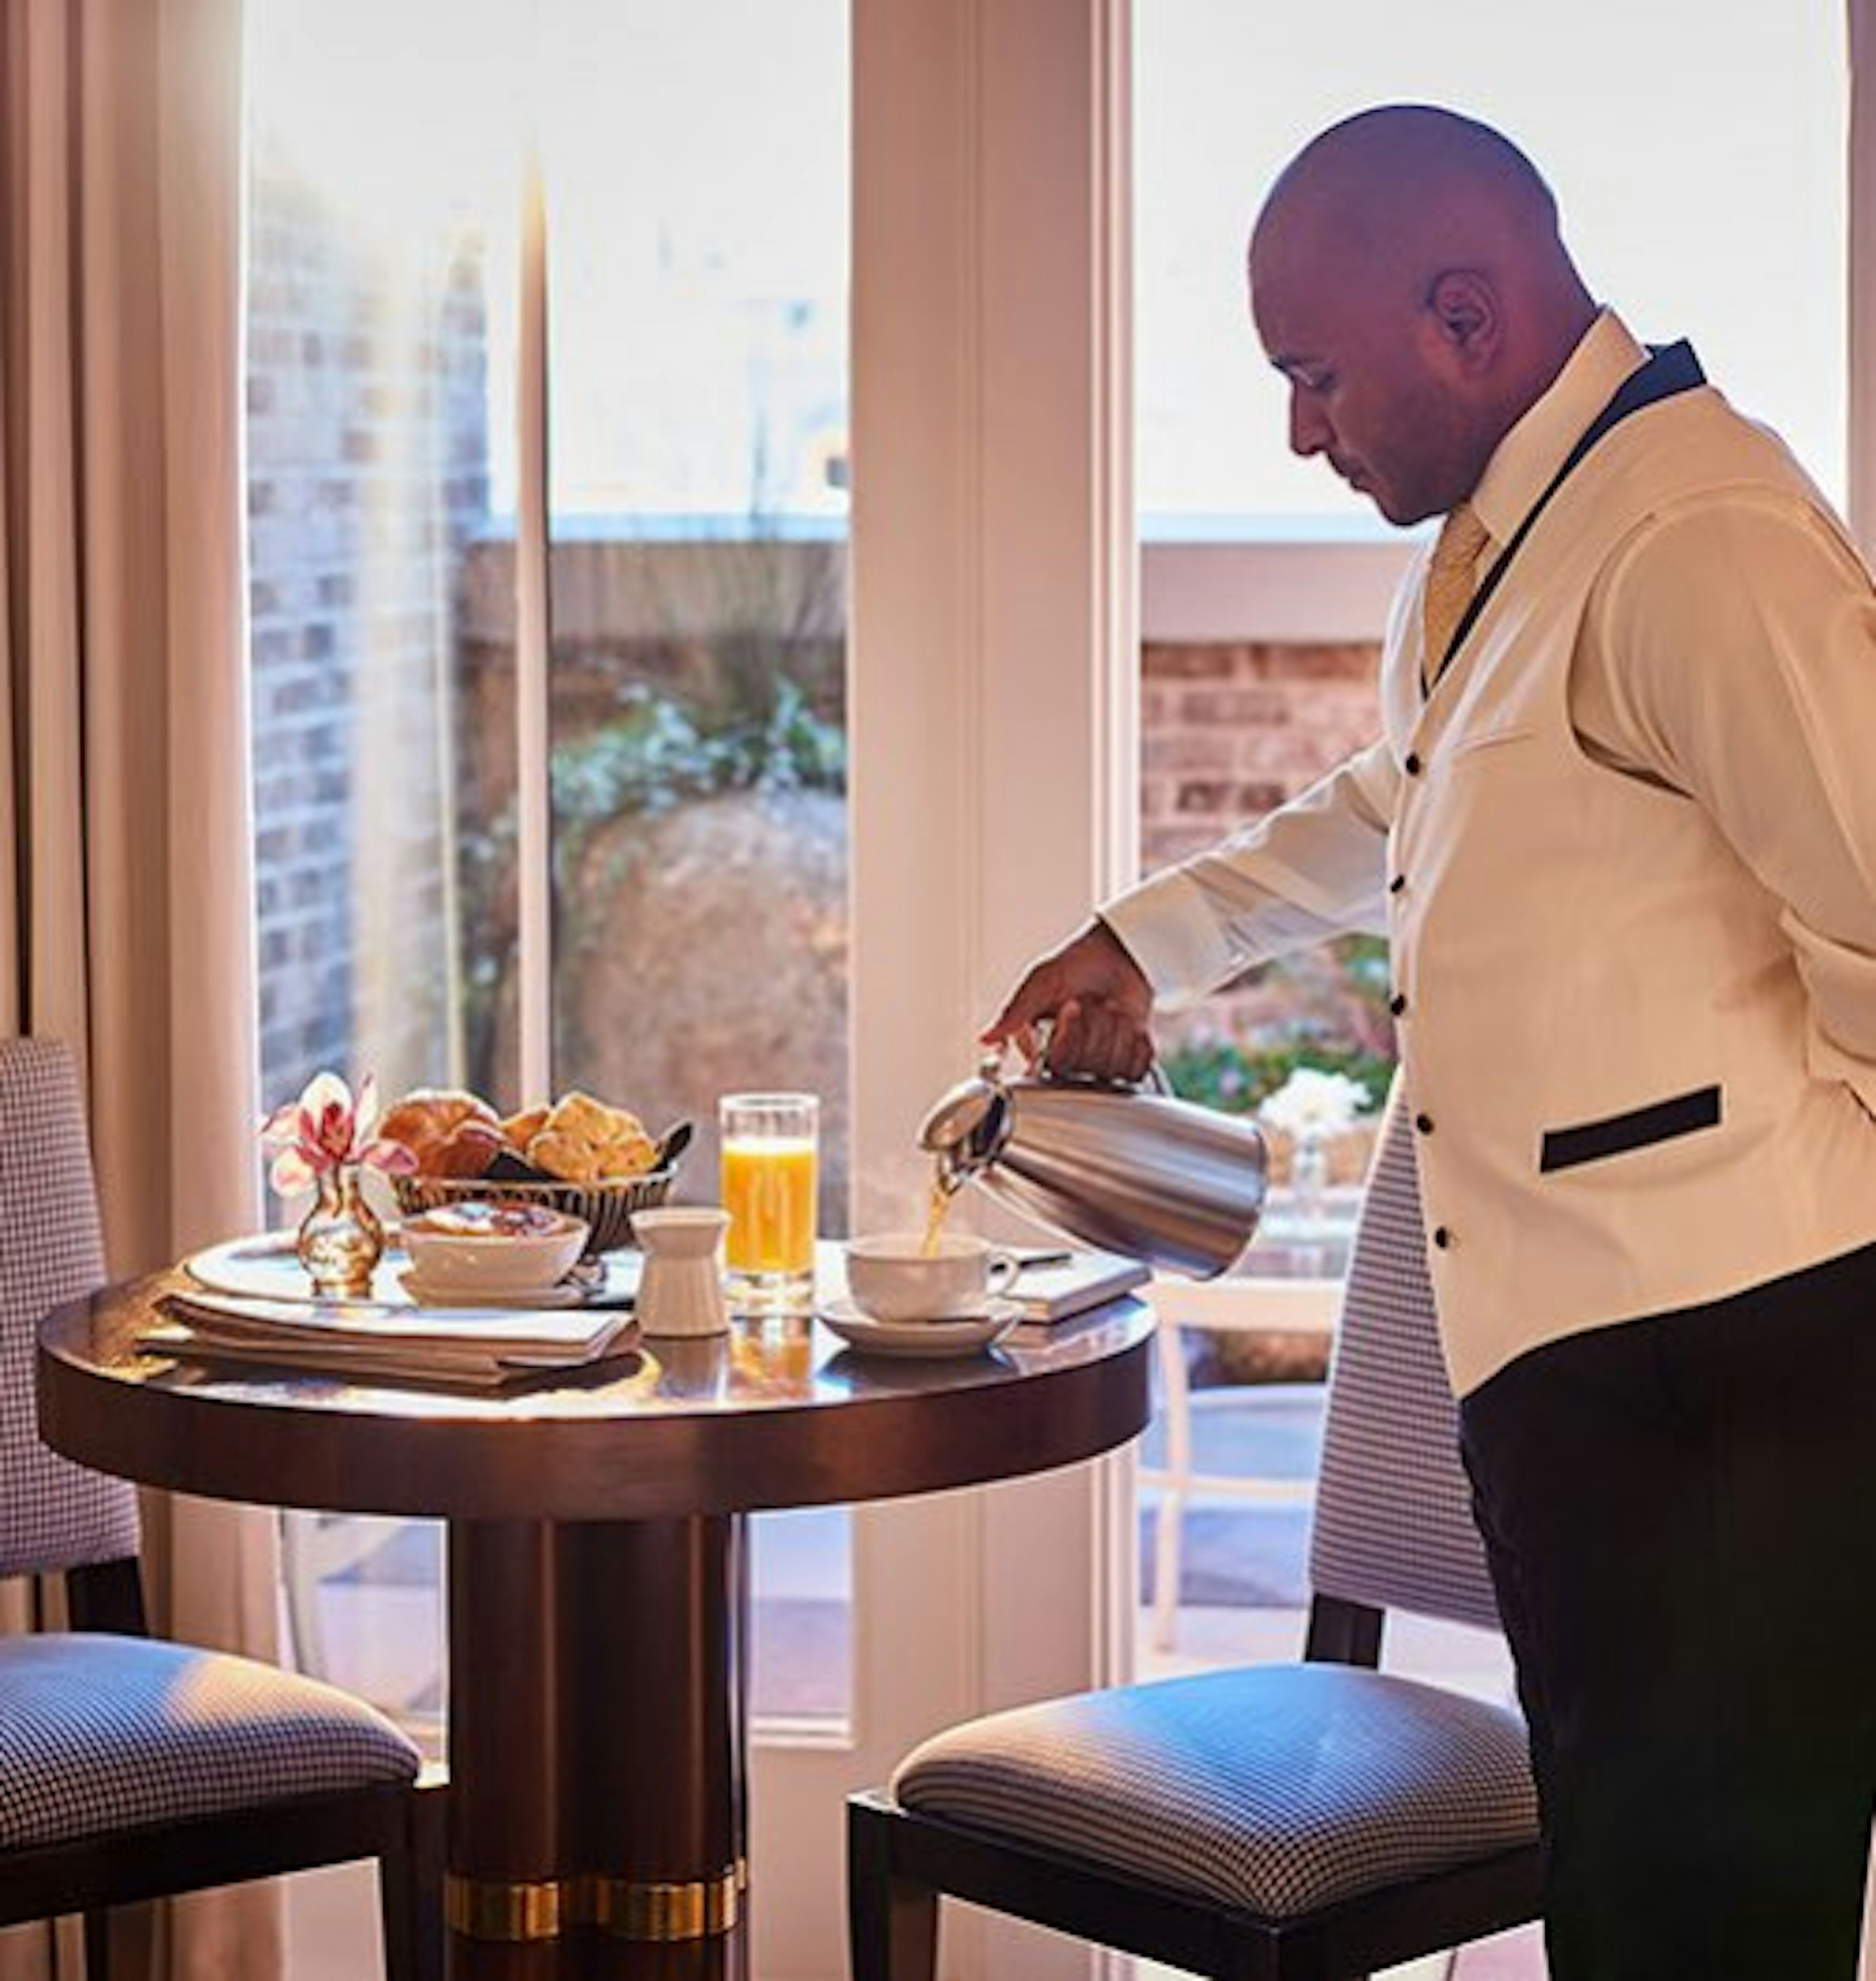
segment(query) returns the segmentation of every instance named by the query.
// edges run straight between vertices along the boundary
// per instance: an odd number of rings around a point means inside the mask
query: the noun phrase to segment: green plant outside
[[[564,884],[577,871],[591,831],[624,815],[661,814],[685,801],[732,791],[845,790],[847,774],[847,741],[842,729],[817,714],[792,677],[778,673],[768,677],[767,694],[742,696],[710,706],[688,705],[640,683],[621,690],[621,714],[590,734],[556,743],[549,758],[557,881]]]
[[[1379,1109],[1392,1080],[1396,1060],[1391,1020],[1386,1010],[1389,980],[1386,944],[1379,937],[1347,937],[1306,959],[1268,964],[1247,981],[1265,994],[1259,1003],[1281,1011],[1281,1016],[1204,1024],[1172,1035],[1162,1049],[1161,1064],[1176,1093],[1183,1097],[1227,1113],[1251,1114],[1300,1067],[1345,1074],[1367,1088],[1371,1111]]]

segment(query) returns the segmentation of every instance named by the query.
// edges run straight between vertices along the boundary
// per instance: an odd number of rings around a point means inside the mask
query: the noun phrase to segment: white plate
[[[983,1314],[956,1319],[901,1321],[882,1321],[862,1313],[849,1298],[830,1300],[817,1308],[819,1318],[852,1347],[865,1352],[903,1357],[935,1358],[980,1352],[1003,1340],[1023,1317],[1021,1303],[1012,1299],[992,1298]]]
[[[542,1289],[504,1293],[497,1297],[477,1289],[432,1283],[411,1267],[397,1274],[397,1283],[411,1299],[421,1307],[503,1311],[551,1310],[585,1303],[587,1288],[565,1280]]]
[[[271,1300],[299,1302],[316,1309],[333,1304],[314,1294],[294,1250],[294,1234],[285,1231],[249,1235],[208,1247],[183,1261],[183,1269],[198,1285],[211,1291]],[[629,1304],[636,1290],[641,1262],[637,1252],[619,1252],[580,1268],[554,1290],[553,1307],[572,1304],[576,1299],[600,1308]],[[374,1277],[369,1300],[385,1307],[407,1308],[416,1304],[458,1303],[485,1308],[487,1297],[423,1286],[421,1293],[404,1283],[412,1269],[393,1229]],[[504,1300],[503,1311],[534,1307],[537,1302]]]

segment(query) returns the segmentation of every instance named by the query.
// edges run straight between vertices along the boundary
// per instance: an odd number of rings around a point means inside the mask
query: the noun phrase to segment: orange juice
[[[733,1272],[800,1274],[812,1271],[816,1232],[817,1162],[813,1140],[766,1137],[725,1139],[721,1150],[721,1201],[730,1219],[726,1243],[726,1264]]]

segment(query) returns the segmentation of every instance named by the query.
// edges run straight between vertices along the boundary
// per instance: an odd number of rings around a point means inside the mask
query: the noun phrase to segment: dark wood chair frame
[[[0,1926],[83,1913],[86,1981],[107,1981],[110,1965],[108,1923],[110,1907],[365,1858],[377,1859],[387,1981],[441,1981],[444,1956],[442,1879],[445,1773],[427,1768],[414,1783],[395,1783],[240,1807],[217,1816],[115,1831],[103,1837],[0,1853]],[[64,1576],[72,1628],[141,1636],[148,1633],[137,1562],[125,1559],[68,1570]]]
[[[1276,1919],[1156,1886],[1033,1846],[903,1809],[885,1791],[869,1791],[848,1800],[850,1933],[852,1981],[931,1981],[936,1972],[938,1900],[947,1896],[1219,1981],[1344,1981],[1528,1923],[1541,1912],[1541,1853],[1535,1844],[1299,1916]],[[1305,1660],[1377,1666],[1385,1613],[1366,1605],[1319,1595],[1312,1602]]]

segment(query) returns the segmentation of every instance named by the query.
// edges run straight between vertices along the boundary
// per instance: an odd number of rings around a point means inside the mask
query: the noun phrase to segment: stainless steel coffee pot
[[[1267,1149],[1254,1124],[1176,1099],[1160,1080],[1159,1090],[1051,1077],[1003,1077],[999,1054],[984,1057],[976,1076],[950,1089],[929,1111],[920,1128],[920,1144],[936,1156],[941,1187],[953,1192],[970,1181],[1076,1240],[1200,1279],[1217,1276],[1238,1259],[1256,1230],[1267,1190]]]

